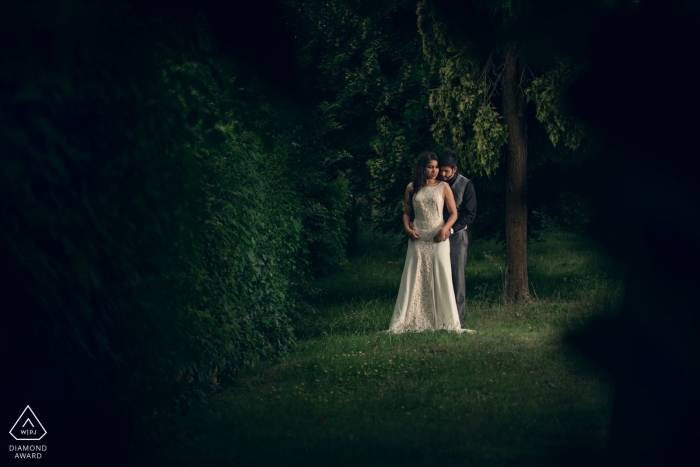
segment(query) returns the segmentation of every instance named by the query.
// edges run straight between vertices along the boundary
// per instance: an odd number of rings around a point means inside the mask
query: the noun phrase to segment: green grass
[[[378,333],[388,328],[400,279],[404,252],[391,249],[396,240],[364,233],[361,250],[348,268],[316,284],[324,292],[316,305],[320,312],[311,326],[303,332],[299,349],[284,361],[245,371],[236,385],[201,407],[179,427],[182,443],[153,454],[150,462],[162,465],[341,465],[345,466],[542,465],[553,462],[558,452],[571,447],[590,456],[604,448],[609,426],[612,386],[604,374],[563,344],[566,333],[584,326],[599,314],[614,312],[622,295],[621,273],[588,239],[574,234],[553,233],[529,247],[533,303],[512,308],[503,307],[504,252],[492,242],[474,246],[467,267],[467,326],[478,333],[460,335],[444,332],[396,335]]]

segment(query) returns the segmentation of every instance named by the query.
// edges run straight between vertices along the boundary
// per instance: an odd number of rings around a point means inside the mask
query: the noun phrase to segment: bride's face
[[[438,166],[438,162],[435,160],[430,160],[428,164],[424,170],[424,174],[426,178],[426,182],[428,180],[435,180],[438,175],[439,171]]]

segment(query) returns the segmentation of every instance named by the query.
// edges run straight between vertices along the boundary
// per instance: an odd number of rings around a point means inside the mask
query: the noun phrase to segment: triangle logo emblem
[[[42,439],[47,433],[43,426],[28,404],[9,432],[17,441],[37,441]]]

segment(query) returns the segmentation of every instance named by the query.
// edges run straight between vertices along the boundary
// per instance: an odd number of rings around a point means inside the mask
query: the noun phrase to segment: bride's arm
[[[404,229],[409,238],[414,240],[420,238],[417,232],[411,228],[410,223],[411,217],[413,212],[411,195],[412,189],[412,183],[408,183],[405,193],[404,206],[403,223]]]
[[[446,222],[444,226],[441,230],[438,235],[442,235],[439,240],[436,235],[436,240],[441,241],[447,240],[450,236],[450,230],[458,218],[458,214],[454,197],[452,190],[448,184],[445,184],[444,188],[443,193],[445,204],[450,215]]]

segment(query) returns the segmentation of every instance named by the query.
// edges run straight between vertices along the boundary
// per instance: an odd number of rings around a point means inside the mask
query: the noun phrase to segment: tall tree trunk
[[[508,130],[508,144],[506,194],[506,265],[507,269],[505,298],[508,305],[521,301],[530,301],[527,265],[527,134],[526,103],[524,93],[520,84],[520,75],[517,57],[517,49],[515,43],[506,46],[503,76],[503,112]]]

